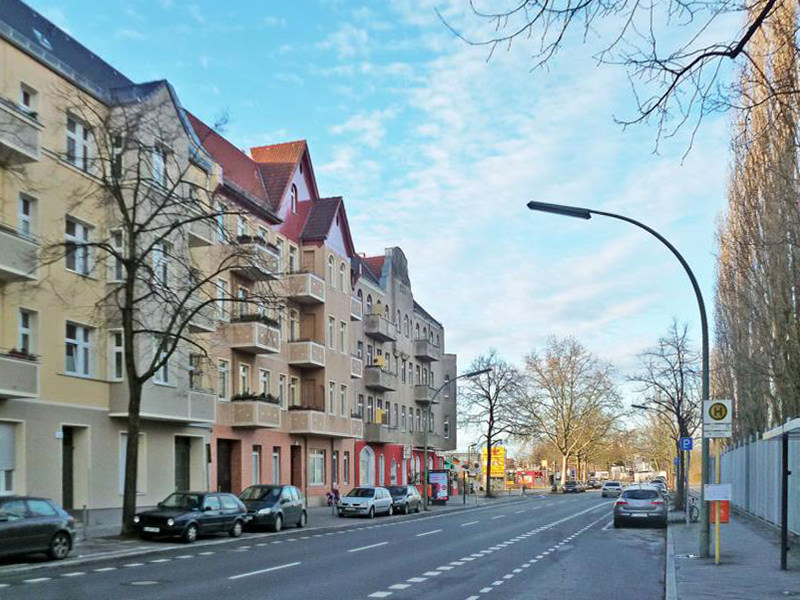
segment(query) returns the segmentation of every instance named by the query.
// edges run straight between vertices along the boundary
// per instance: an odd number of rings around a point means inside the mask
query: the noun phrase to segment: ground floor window
[[[11,423],[0,423],[0,494],[9,494],[15,491],[14,487],[15,483],[16,449],[15,429],[16,425]]]
[[[383,454],[381,454],[379,460],[379,485],[384,487],[385,483],[385,458]]]
[[[359,485],[374,485],[375,481],[374,475],[375,473],[375,455],[373,450],[368,446],[364,446],[360,452],[359,457]]]
[[[308,468],[309,472],[308,477],[309,481],[309,485],[324,485],[325,480],[324,475],[324,469],[325,455],[324,451],[311,449],[308,454]]]
[[[392,457],[391,466],[390,481],[391,485],[398,485],[397,470],[397,464],[396,460]]]
[[[280,447],[276,446],[277,447],[273,447],[272,458],[272,470],[273,478],[272,483],[276,485],[280,484]]]
[[[332,451],[331,472],[331,480],[332,486],[339,483],[339,451]]]
[[[349,476],[350,468],[350,452],[345,450],[343,460],[343,481],[346,486],[350,483],[350,474]]]
[[[254,485],[257,485],[261,483],[261,479],[260,475],[261,469],[261,445],[254,445],[252,452],[252,473],[253,477],[252,480]]]

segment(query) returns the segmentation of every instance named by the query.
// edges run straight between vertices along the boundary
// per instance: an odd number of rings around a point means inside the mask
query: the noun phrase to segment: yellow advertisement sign
[[[490,477],[505,477],[506,448],[503,446],[493,446],[491,454],[491,464]],[[486,448],[482,449],[481,457],[484,471],[485,473],[487,469]]]

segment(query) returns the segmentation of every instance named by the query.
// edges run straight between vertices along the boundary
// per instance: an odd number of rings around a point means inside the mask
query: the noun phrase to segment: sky
[[[544,344],[549,335],[574,335],[593,352],[616,365],[620,383],[636,369],[636,354],[657,342],[674,317],[687,323],[699,348],[699,315],[690,284],[677,261],[655,239],[627,224],[599,217],[586,221],[529,212],[525,205],[529,199],[572,204],[624,213],[659,230],[684,254],[699,279],[710,312],[713,305],[716,218],[724,205],[728,166],[729,122],[724,115],[706,117],[687,156],[689,130],[656,145],[656,128],[648,124],[622,128],[614,119],[635,117],[634,101],[624,71],[592,61],[593,41],[569,40],[546,70],[531,70],[530,48],[523,42],[496,52],[488,62],[486,49],[466,45],[444,27],[433,9],[438,6],[465,32],[479,26],[460,0],[298,0],[294,2],[239,0],[235,2],[163,0],[30,0],[30,4],[134,81],[169,79],[185,107],[210,123],[225,122],[224,135],[241,148],[307,138],[321,194],[344,196],[357,251],[372,255],[397,245],[407,254],[414,298],[446,325],[446,351],[458,353],[460,370],[466,370],[474,357],[492,348],[514,363]],[[635,401],[635,393],[626,385],[626,398]]]

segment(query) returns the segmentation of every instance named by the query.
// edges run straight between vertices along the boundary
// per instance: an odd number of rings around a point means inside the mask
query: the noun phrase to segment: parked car
[[[142,512],[135,515],[133,519],[142,538],[146,539],[156,537],[179,537],[186,543],[194,542],[199,535],[227,532],[231,537],[239,537],[248,518],[246,507],[235,495],[228,493],[188,492],[175,492],[158,504],[156,509]]]
[[[373,519],[376,514],[393,514],[393,505],[392,498],[388,490],[382,487],[365,486],[361,486],[352,489],[348,494],[343,497],[339,505],[338,512],[339,516],[364,515]]]
[[[608,497],[618,497],[622,492],[622,484],[618,481],[607,481],[603,483],[601,490],[601,495],[603,498]]]
[[[589,479],[586,484],[588,489],[600,489],[602,486],[600,482],[596,479]]]
[[[663,481],[658,480],[654,480],[649,484],[651,485],[659,489],[659,490],[662,495],[663,496],[667,497],[668,495],[668,491],[666,485]]]
[[[393,507],[393,511],[400,513],[407,514],[412,511],[420,513],[422,501],[420,494],[416,487],[412,485],[405,486],[391,486],[387,488],[392,498]]]
[[[621,527],[626,523],[634,521],[654,524],[658,527],[667,527],[668,506],[659,489],[655,486],[644,484],[634,484],[625,489],[618,500],[614,504],[613,516],[614,527]]]
[[[239,499],[243,502],[247,509],[249,519],[248,524],[256,527],[265,526],[276,532],[281,530],[284,525],[295,525],[303,528],[307,522],[307,514],[305,502],[302,492],[294,486],[288,485],[254,485],[247,488],[239,495]]]
[[[579,482],[572,480],[573,481],[568,481],[563,484],[561,489],[562,493],[578,493],[582,491]]]
[[[55,502],[44,498],[15,496],[0,497],[0,556],[45,552],[52,560],[62,560],[70,553],[75,537],[75,520]]]

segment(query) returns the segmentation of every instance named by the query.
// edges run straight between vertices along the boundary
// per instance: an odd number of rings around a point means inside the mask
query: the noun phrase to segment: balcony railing
[[[191,423],[214,423],[216,419],[217,396],[212,390],[192,389],[157,385],[151,382],[146,384],[142,394],[140,413],[142,419]],[[112,383],[111,388],[110,408],[109,417],[128,417],[129,399],[127,383]]]
[[[330,414],[322,411],[305,409],[301,407],[293,407],[287,414],[291,433],[309,435],[318,435],[343,438],[360,438],[363,434],[363,424],[360,420],[352,418],[348,415],[343,417],[338,414]]]
[[[277,248],[266,243],[262,238],[255,236],[239,236],[236,240],[236,244],[241,250],[241,254],[235,257],[231,270],[238,275],[253,281],[264,281],[278,279],[280,275],[280,256]]]
[[[273,398],[267,397],[265,398],[243,399],[230,402],[231,422],[231,426],[235,427],[250,428],[279,428],[281,425],[281,411],[280,404],[275,402]]]
[[[362,359],[355,357],[351,357],[351,369],[350,373],[352,378],[357,379],[361,379],[363,376],[363,363]]]
[[[441,360],[441,348],[426,339],[418,339],[414,341],[414,354],[419,360],[426,361],[437,361]]]
[[[426,384],[418,384],[414,386],[414,397],[415,401],[421,403],[426,404],[432,401],[433,397],[436,392],[435,388],[433,388]]]
[[[350,308],[350,317],[351,321],[361,321],[363,317],[363,302],[356,297],[351,297]]]
[[[8,226],[0,223],[0,282],[35,280],[38,276],[38,262],[37,253],[39,246],[38,242],[29,237],[25,236]]]
[[[303,368],[318,368],[325,367],[325,347],[321,344],[314,341],[307,340],[303,341],[290,341],[288,345],[289,347],[289,364],[296,367]]]
[[[40,392],[39,382],[40,368],[37,356],[13,350],[7,353],[0,353],[0,399],[21,398],[34,398],[39,396]]]
[[[306,304],[316,304],[325,302],[325,281],[312,273],[294,273],[287,275],[284,281],[285,296],[299,303]]]
[[[384,342],[397,340],[395,325],[382,316],[377,314],[368,314],[364,319],[364,334],[372,338]]]
[[[385,370],[380,365],[369,365],[364,368],[364,386],[369,389],[380,391],[395,391],[397,388],[397,375],[389,371]]]
[[[280,353],[280,332],[278,328],[270,324],[270,320],[261,318],[257,315],[241,315],[232,319],[230,323],[226,326],[229,332],[229,344],[231,348],[256,355]]]
[[[0,97],[0,164],[11,166],[16,166],[40,160],[40,134],[42,127],[35,114],[20,107],[6,98]]]

